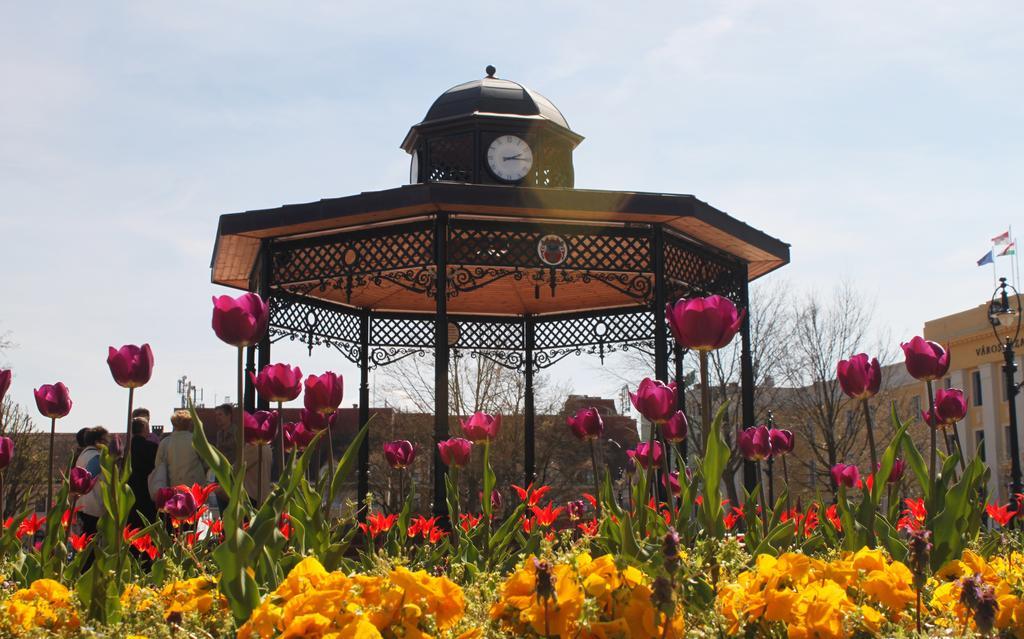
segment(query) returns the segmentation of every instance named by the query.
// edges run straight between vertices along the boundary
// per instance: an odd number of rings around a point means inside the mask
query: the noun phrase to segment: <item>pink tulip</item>
[[[581,518],[585,514],[586,505],[583,500],[575,500],[567,503],[567,513],[571,521],[575,521]]]
[[[12,379],[12,371],[9,369],[0,369],[0,404],[2,404],[4,398],[10,387]]]
[[[853,355],[849,360],[841,360],[837,366],[837,377],[842,391],[853,399],[867,399],[877,394],[880,388],[881,378],[880,364],[876,358],[869,359],[865,353]]]
[[[305,409],[300,410],[300,419],[303,425],[309,430],[317,432],[324,430],[330,425],[330,421],[333,415],[327,415]]]
[[[70,472],[69,479],[69,494],[78,496],[85,495],[91,492],[99,477],[94,477],[89,471],[84,468],[78,467],[73,467]]]
[[[212,328],[219,339],[231,345],[238,347],[245,347],[253,345],[260,341],[266,333],[269,320],[269,307],[256,293],[246,293],[235,299],[227,295],[213,298]]]
[[[854,465],[841,463],[837,463],[830,471],[833,482],[838,486],[855,487],[860,483],[860,476],[859,469]]]
[[[302,421],[285,423],[283,427],[284,445],[285,450],[292,450],[293,448],[301,451],[306,449],[316,435],[315,431],[306,427]]]
[[[270,402],[287,402],[296,399],[302,391],[302,373],[299,367],[292,367],[286,364],[279,363],[265,366],[258,375],[249,374],[255,387],[262,398]]]
[[[412,443],[406,440],[398,440],[384,443],[383,448],[384,454],[387,462],[393,469],[403,469],[411,465],[415,457],[415,449]]]
[[[328,414],[336,411],[340,405],[343,397],[343,377],[329,371],[319,376],[309,375],[305,381],[304,405],[306,409],[323,414]]]
[[[482,411],[478,411],[467,419],[460,419],[461,426],[465,437],[475,443],[487,441],[493,441],[497,436],[500,429],[501,421],[501,415],[491,415]]]
[[[439,453],[442,461],[446,466],[453,467],[463,467],[469,464],[471,457],[473,443],[467,439],[455,437],[445,440],[438,443]]]
[[[667,484],[666,488],[669,489],[674,496],[679,496],[681,492],[681,489],[678,471],[671,471],[667,478],[667,480],[663,482]]]
[[[793,432],[789,430],[772,428],[769,433],[771,452],[773,456],[785,454],[792,452],[795,446],[795,441]]]
[[[738,312],[734,304],[726,298],[716,295],[704,298],[698,297],[685,300],[681,299],[667,306],[666,317],[675,340],[684,348],[701,351],[710,351],[719,349],[729,344],[742,325],[745,312]]]
[[[137,388],[147,384],[152,375],[154,359],[150,344],[144,344],[140,347],[135,345],[124,345],[119,350],[111,346],[108,350],[107,364],[116,383],[125,388]]]
[[[272,442],[277,432],[278,424],[278,415],[277,411],[261,411],[263,410],[252,413],[244,412],[243,418],[244,438],[246,444],[259,445],[264,445]]]
[[[167,513],[174,519],[180,521],[189,519],[196,514],[199,506],[191,492],[187,491],[179,491],[169,497],[163,505],[163,511]]]
[[[674,387],[646,377],[640,384],[635,392],[629,393],[632,404],[641,415],[653,423],[660,424],[668,420],[676,409],[676,391]]]
[[[907,343],[902,343],[901,347],[905,354],[905,364],[910,375],[921,381],[932,381],[942,378],[947,372],[950,366],[950,359],[949,354],[939,344],[926,340],[918,335]]]
[[[501,509],[503,501],[502,495],[497,489],[493,489],[491,495],[490,499],[491,503],[492,511],[497,511]]]
[[[662,455],[662,448],[660,442],[655,441],[653,445],[653,455],[651,449],[649,442],[641,442],[637,444],[635,449],[627,451],[627,456],[634,461],[634,463],[646,470],[653,464],[655,467],[660,464]]]
[[[665,440],[670,443],[680,443],[686,439],[688,430],[688,422],[685,414],[681,411],[676,411],[665,423],[661,425],[661,433]]]
[[[166,503],[176,492],[174,488],[168,487],[158,488],[154,501],[157,510],[163,511]]]
[[[968,409],[966,400],[963,391],[959,389],[938,389],[935,394],[933,413],[938,422],[945,426],[954,425],[965,417]]]
[[[933,410],[927,411],[921,411],[921,416],[925,424],[933,428],[936,428],[942,425],[942,424],[935,414]]]
[[[57,419],[65,417],[70,411],[72,407],[72,403],[68,389],[63,383],[59,382],[53,385],[47,384],[43,385],[33,391],[37,407],[41,414],[52,419]]]
[[[604,427],[603,421],[600,412],[594,407],[591,407],[578,410],[575,416],[567,417],[567,423],[570,427],[573,434],[579,439],[585,441],[598,439],[602,435]]]
[[[906,462],[900,458],[895,458],[889,476],[887,479],[887,483],[895,483],[900,481],[905,473],[906,467]]]
[[[0,472],[4,471],[10,464],[13,458],[14,446],[14,442],[10,437],[0,436]]]
[[[737,447],[741,455],[746,459],[752,461],[758,461],[766,459],[772,456],[770,429],[764,425],[746,428],[737,435]]]

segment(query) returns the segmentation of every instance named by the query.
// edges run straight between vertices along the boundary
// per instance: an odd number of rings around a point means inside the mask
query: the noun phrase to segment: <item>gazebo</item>
[[[731,298],[740,308],[748,307],[748,283],[788,263],[788,245],[689,195],[575,189],[571,152],[582,140],[549,100],[520,84],[496,77],[490,66],[487,77],[459,85],[443,93],[405,137],[401,147],[412,156],[410,184],[393,189],[220,216],[212,263],[212,282],[258,293],[271,304],[270,335],[248,354],[248,369],[270,363],[272,342],[285,337],[303,340],[308,346],[333,348],[360,368],[360,423],[369,418],[369,371],[415,353],[432,352],[435,370],[434,442],[449,438],[448,375],[451,355],[467,352],[524,374],[524,465],[527,483],[534,477],[534,373],[568,356],[638,349],[652,358],[657,379],[668,380],[671,361],[682,397],[682,351],[673,347],[663,314],[668,300],[715,293]],[[741,377],[744,423],[754,423],[749,315],[741,330]],[[444,466],[435,447],[433,460],[434,512],[444,511]],[[357,491],[360,504],[368,493],[369,437],[359,454]],[[245,406],[255,409],[255,392],[247,385]]]

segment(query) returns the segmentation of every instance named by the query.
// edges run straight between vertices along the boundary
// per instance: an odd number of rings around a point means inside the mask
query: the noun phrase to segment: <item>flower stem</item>
[[[930,492],[934,494],[937,471],[937,430],[936,426],[928,425],[931,431],[930,436],[930,461],[929,472]],[[929,402],[928,407],[928,413],[934,422],[934,397],[933,382],[930,380],[926,382]],[[929,512],[931,512],[931,504],[929,504]]]
[[[262,505],[263,489],[262,480],[263,454],[264,444],[257,442],[257,509]]]
[[[277,426],[278,430],[277,443],[277,454],[275,458],[277,461],[277,466],[280,478],[284,476],[285,460],[284,423],[282,401],[277,401],[278,415]]]
[[[52,505],[53,497],[54,469],[54,451],[55,429],[56,418],[51,418],[51,428],[49,440],[48,455],[48,465],[49,471],[47,489],[47,496],[45,510],[47,512],[51,509]]]
[[[129,458],[130,454],[132,435],[132,416],[134,393],[134,387],[129,387],[127,419],[127,424],[125,444],[122,457],[124,461]]]
[[[702,435],[706,441],[709,436],[711,417],[711,402],[708,367],[708,355],[707,351],[701,350],[699,353],[699,358],[701,385],[701,425]],[[698,450],[704,450],[699,441],[697,441]]]
[[[868,442],[871,461],[871,473],[877,472],[878,465],[877,452],[874,434],[874,425],[868,399],[864,398],[862,402],[866,423],[866,430]]]
[[[238,468],[244,468],[245,463],[244,456],[244,397],[243,379],[244,363],[244,347],[239,346],[237,350],[237,399],[238,411],[236,415],[236,428],[235,439],[237,464]]]
[[[598,466],[595,442],[593,438],[589,440],[594,478],[593,476],[595,491],[594,496],[596,501],[595,510],[596,511],[595,518],[600,515],[600,483],[598,473]]]

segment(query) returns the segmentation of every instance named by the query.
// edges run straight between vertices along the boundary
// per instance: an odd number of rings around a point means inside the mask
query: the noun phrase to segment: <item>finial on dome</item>
[[[488,78],[494,78],[496,72],[496,68],[492,65],[488,65],[485,69]]]

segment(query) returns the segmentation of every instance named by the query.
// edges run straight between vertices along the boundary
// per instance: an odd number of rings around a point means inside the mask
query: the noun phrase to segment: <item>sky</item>
[[[155,376],[136,396],[162,424],[177,401],[176,380],[187,375],[203,392],[207,405],[234,394],[234,352],[210,331],[211,295],[229,292],[211,284],[209,266],[218,215],[394,187],[407,182],[409,158],[398,145],[438,95],[451,86],[482,76],[487,65],[549,97],[585,139],[575,152],[576,187],[691,194],[792,245],[792,264],[767,277],[802,291],[825,291],[845,279],[876,304],[877,323],[899,337],[919,334],[926,320],[982,303],[992,294],[992,270],[975,266],[994,236],[1015,223],[1023,232],[1024,164],[1024,14],[1016,2],[688,2],[353,3],[345,2],[61,3],[0,1],[0,329],[15,345],[0,354],[0,365],[14,369],[13,399],[34,414],[32,388],[60,380],[69,385],[75,406],[57,428],[123,424],[127,392],[113,384],[104,360],[108,345],[149,342],[155,351]],[[350,379],[345,404],[355,403],[357,372],[342,358],[284,342],[274,347],[273,359],[299,364],[306,373],[334,369]],[[620,383],[594,360],[554,368],[577,392],[614,394]]]

